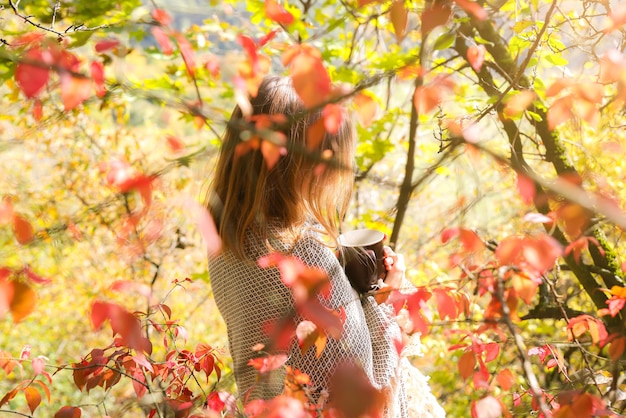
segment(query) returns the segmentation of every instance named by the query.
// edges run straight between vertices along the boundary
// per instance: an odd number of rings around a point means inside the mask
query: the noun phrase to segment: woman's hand
[[[383,250],[384,254],[384,258],[383,262],[387,271],[387,274],[384,280],[380,279],[378,284],[380,287],[375,297],[378,305],[387,301],[392,290],[399,289],[403,280],[404,280],[406,267],[405,268],[404,258],[402,254],[395,253],[390,247],[385,246]]]

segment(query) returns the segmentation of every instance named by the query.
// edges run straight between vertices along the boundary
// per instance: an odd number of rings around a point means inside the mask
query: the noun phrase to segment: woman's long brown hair
[[[207,197],[207,205],[216,222],[223,246],[229,249],[240,259],[247,258],[244,249],[247,232],[254,228],[267,240],[269,225],[278,225],[285,235],[297,240],[308,221],[318,223],[335,244],[337,239],[339,224],[346,212],[353,186],[354,131],[348,116],[344,117],[335,135],[326,132],[317,146],[311,147],[312,142],[307,140],[311,126],[321,118],[321,111],[307,111],[293,88],[289,77],[267,76],[261,84],[257,96],[250,100],[254,115],[284,115],[284,121],[274,128],[286,136],[286,153],[270,168],[259,147],[249,147],[242,152],[241,144],[250,137],[259,134],[251,129],[250,118],[244,118],[240,108],[236,107],[228,123],[211,188]],[[333,155],[329,160],[323,160],[326,155]]]

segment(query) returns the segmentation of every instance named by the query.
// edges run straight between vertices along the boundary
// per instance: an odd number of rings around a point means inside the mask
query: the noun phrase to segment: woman
[[[287,364],[308,374],[311,378],[310,397],[315,401],[326,398],[334,371],[347,362],[362,368],[372,386],[388,395],[387,416],[408,417],[406,398],[401,380],[397,378],[399,359],[394,342],[400,338],[400,331],[395,321],[393,308],[383,300],[375,301],[372,296],[361,297],[352,289],[333,251],[323,242],[337,243],[338,225],[346,211],[353,186],[354,132],[349,119],[345,117],[335,134],[325,134],[321,141],[307,142],[308,128],[320,118],[320,112],[306,112],[288,78],[267,76],[260,86],[257,96],[251,99],[253,117],[245,119],[239,107],[235,109],[227,128],[208,203],[223,242],[223,251],[209,260],[210,277],[216,303],[226,323],[236,382],[244,400],[274,397],[282,392],[284,374],[276,373],[259,378],[257,371],[247,363],[257,355],[252,347],[268,339],[266,326],[290,318],[297,323],[301,318],[293,317],[294,303],[290,291],[282,282],[277,269],[259,268],[258,259],[274,251],[297,257],[306,265],[323,269],[331,279],[330,297],[319,300],[330,309],[344,308],[346,318],[341,339],[330,339],[318,359],[314,349],[303,354],[295,341],[289,346]],[[286,149],[271,168],[260,142],[241,142],[252,134],[244,128],[251,121],[262,125],[274,121],[282,132],[274,135],[272,142],[284,140]],[[402,258],[387,248],[387,286],[397,286],[405,275]],[[320,161],[331,153],[332,161],[320,169]],[[276,151],[274,144],[265,149]]]

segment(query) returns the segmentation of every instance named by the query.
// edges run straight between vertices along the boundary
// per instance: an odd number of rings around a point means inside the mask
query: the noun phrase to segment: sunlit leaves
[[[568,335],[568,340],[580,339],[584,335],[588,333],[593,343],[597,344],[605,340],[608,336],[605,326],[601,321],[589,315],[580,315],[569,320],[567,327]]]

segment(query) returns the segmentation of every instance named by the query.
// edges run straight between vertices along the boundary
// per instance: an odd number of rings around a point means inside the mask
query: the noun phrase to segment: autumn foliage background
[[[212,300],[205,257],[221,245],[202,201],[229,114],[236,103],[243,107],[265,73],[288,74],[307,108],[323,107],[323,119],[309,131],[311,150],[324,131],[332,131],[350,110],[358,122],[357,173],[354,199],[344,228],[373,227],[388,233],[390,243],[407,257],[408,275],[417,292],[391,295],[408,334],[421,333],[425,355],[411,359],[430,379],[432,389],[450,416],[494,417],[530,415],[564,417],[620,416],[626,406],[622,367],[626,343],[624,266],[624,103],[626,99],[625,4],[614,1],[370,1],[302,0],[290,3],[271,0],[239,2],[41,1],[8,0],[0,6],[0,161],[0,414],[23,416],[212,416],[245,413],[233,405],[234,384],[226,346],[226,330]],[[294,416],[316,415],[299,388],[307,379],[294,371],[286,395],[244,410],[250,416]],[[270,167],[286,151],[270,120],[252,120],[240,152],[262,152]],[[319,314],[297,333],[303,349],[323,350],[325,336],[336,323]],[[305,286],[312,301],[325,279],[297,266],[295,276],[283,278],[288,286]],[[282,360],[270,354],[257,362],[260,374]],[[295,260],[276,257],[265,262],[281,267]],[[343,409],[345,416],[358,416],[376,403],[360,411]],[[334,163],[330,155],[319,155],[321,166]]]

